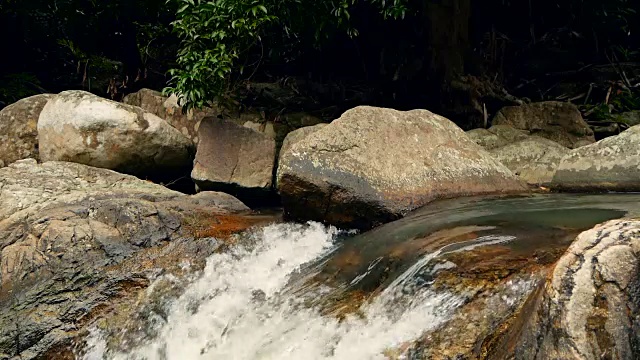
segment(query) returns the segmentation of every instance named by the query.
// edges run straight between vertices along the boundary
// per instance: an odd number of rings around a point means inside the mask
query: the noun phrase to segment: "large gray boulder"
[[[272,187],[276,148],[275,140],[259,132],[247,127],[242,126],[230,120],[207,117],[202,120],[198,134],[200,139],[191,176],[200,189],[227,192],[250,204],[259,203],[273,195]]]
[[[388,109],[363,106],[345,112],[340,118],[294,144],[282,156],[279,163],[277,183],[287,217],[302,220],[320,220],[343,227],[366,229],[399,218],[408,212],[437,199],[480,194],[521,192],[526,188],[511,172],[466,136],[464,132],[449,120],[425,110],[416,110],[404,112]]]
[[[137,92],[126,95],[123,99],[123,103],[139,107],[165,120],[168,124],[177,129],[185,136],[192,140],[196,145],[199,141],[197,133],[200,122],[205,116],[209,116],[216,117],[222,114],[221,110],[216,107],[200,109],[191,109],[184,113],[181,106],[179,106],[177,97],[174,95],[168,97],[164,96],[160,92],[144,88]]]
[[[310,135],[324,128],[327,124],[322,123],[313,126],[309,126],[305,127],[292,131],[288,133],[283,142],[280,151],[280,158],[295,144]]]
[[[466,132],[468,137],[486,150],[491,150],[519,141],[523,140],[529,137],[529,133],[528,131],[516,129],[508,125],[494,125],[487,129],[481,128],[470,130]]]
[[[561,160],[553,180],[553,186],[559,189],[577,191],[640,191],[640,185],[640,132],[640,125],[632,127],[618,135],[604,139],[596,143],[573,150]]]
[[[228,194],[208,193],[188,196],[131,176],[74,163],[52,162],[37,164],[35,160],[29,159],[16,162],[0,170],[0,359],[34,359],[75,358],[68,355],[63,356],[55,350],[64,347],[72,348],[71,340],[86,333],[88,327],[99,317],[125,316],[129,304],[135,304],[140,293],[162,272],[178,274],[185,271],[184,266],[202,264],[231,233],[250,226],[247,214],[248,208]]]
[[[193,142],[162,119],[137,107],[111,101],[83,91],[65,91],[52,98],[43,109],[40,115],[38,126],[38,136],[40,147],[40,156],[43,161],[67,161],[114,170],[143,177],[159,174],[169,174],[174,171],[182,170],[190,166],[192,160]]]
[[[518,332],[518,338],[509,340],[517,359],[638,359],[640,355],[640,319],[638,315],[640,308],[640,220],[611,220],[580,234],[556,265],[550,280],[540,293],[537,300],[532,302],[533,307],[521,315],[526,318],[523,329]]]
[[[37,134],[37,126],[40,113],[45,105],[53,95],[49,94],[41,94],[22,99],[0,110],[0,167],[7,165],[21,159],[31,158],[38,159],[39,157]]]
[[[547,138],[563,145],[569,148],[576,148],[591,143],[595,142],[594,134],[590,127],[584,120],[580,112],[576,106],[570,103],[551,101],[515,106],[503,107],[495,116],[492,121],[492,125],[508,125],[517,129],[529,131],[533,135]]]
[[[283,141],[281,147],[279,151],[278,159],[278,163],[287,151],[296,143],[310,135],[318,131],[328,124],[321,123],[316,125],[303,127],[293,131],[289,132]],[[275,178],[277,188],[277,174]],[[279,167],[277,167],[276,170],[277,171]]]
[[[569,153],[569,149],[553,141],[543,138],[535,136],[531,136],[523,140],[495,149],[488,152],[524,181],[532,185],[540,185],[547,184],[551,182],[560,162],[563,157]]]

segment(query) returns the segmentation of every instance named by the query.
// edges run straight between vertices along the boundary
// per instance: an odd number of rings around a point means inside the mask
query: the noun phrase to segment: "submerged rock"
[[[492,155],[523,180],[532,185],[538,185],[547,184],[552,181],[561,159],[571,150],[553,141],[543,138],[535,136],[531,136],[526,139],[490,151],[491,156]]]
[[[255,204],[270,198],[273,194],[272,184],[276,150],[276,144],[274,140],[257,131],[237,124],[229,120],[207,117],[202,122],[199,128],[199,136],[201,140],[198,146],[193,170],[191,176],[200,189],[227,192],[248,203]]]
[[[37,132],[38,119],[45,104],[54,96],[50,94],[41,94],[22,99],[0,110],[0,167],[4,166],[19,160],[29,158],[39,159]]]
[[[640,191],[640,185],[640,132],[640,126],[634,126],[618,135],[604,139],[596,143],[573,150],[562,159],[552,182],[553,186],[561,190],[580,191]]]
[[[43,161],[66,161],[115,170],[126,173],[146,177],[172,176],[171,172],[178,172],[190,167],[193,150],[192,141],[162,119],[137,107],[111,101],[83,91],[65,91],[52,98],[42,110],[38,124],[38,138],[40,145],[40,155]]]
[[[241,203],[227,194],[209,193],[188,196],[134,177],[74,163],[48,162],[38,165],[35,160],[22,160],[0,170],[0,358],[36,359],[68,356],[72,339],[86,332],[86,327],[99,316],[126,316],[128,307],[159,273],[183,271],[183,264],[200,265],[231,234],[246,228],[259,220],[240,214],[249,210]]]
[[[520,315],[526,319],[521,329],[513,329],[510,333],[519,335],[502,346],[511,354],[516,354],[515,359],[637,359],[640,355],[640,320],[637,315],[640,310],[640,220],[611,220],[580,234],[557,264],[547,285],[537,297],[534,308]]]
[[[582,117],[580,112],[576,106],[570,103],[549,101],[516,106],[503,107],[495,116],[492,122],[493,125],[509,125],[515,128],[528,131],[533,135],[544,137],[559,143],[569,148],[576,148],[586,144],[595,142],[594,133]]]
[[[464,132],[449,120],[425,110],[416,110],[404,112],[388,109],[362,106],[348,111],[330,124],[292,145],[280,159],[278,173],[278,189],[281,194],[286,217],[303,220],[320,220],[339,226],[366,229],[401,217],[408,212],[439,198],[492,193],[511,193],[524,191],[525,187],[511,172],[466,136]]]

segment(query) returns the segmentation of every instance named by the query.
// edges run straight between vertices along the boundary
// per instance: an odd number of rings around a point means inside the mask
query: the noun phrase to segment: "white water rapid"
[[[173,302],[166,320],[158,324],[157,337],[144,341],[126,353],[108,353],[103,335],[96,331],[89,338],[84,360],[109,359],[189,360],[194,359],[227,359],[231,360],[284,359],[307,360],[334,359],[352,360],[385,359],[383,352],[420,337],[424,332],[437,327],[450,318],[464,300],[461,296],[448,293],[435,293],[427,289],[415,289],[409,294],[403,289],[405,280],[417,271],[415,266],[410,268],[382,293],[359,309],[359,316],[349,316],[341,321],[303,303],[304,299],[292,288],[303,281],[289,282],[308,263],[319,264],[337,248],[333,243],[338,231],[315,223],[305,225],[283,224],[271,225],[256,231],[251,248],[238,246],[233,250],[211,256],[201,276],[187,287],[185,292]],[[425,256],[421,266],[433,258],[433,254]],[[313,269],[306,268],[302,277],[307,278]],[[490,243],[499,239],[485,239]]]

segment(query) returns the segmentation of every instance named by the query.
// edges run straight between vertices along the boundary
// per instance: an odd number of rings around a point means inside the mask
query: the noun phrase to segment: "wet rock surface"
[[[634,242],[625,243],[622,239],[638,237],[638,223],[629,227],[614,225],[634,220],[615,220],[578,234],[597,223],[637,213],[637,195],[584,196],[566,195],[535,195],[530,197],[447,200],[437,206],[424,208],[408,217],[347,239],[327,257],[323,256],[291,273],[290,284],[276,292],[250,280],[226,283],[229,274],[220,279],[218,270],[244,273],[228,253],[212,260],[201,278],[178,272],[176,276],[158,276],[152,286],[135,300],[124,301],[128,306],[107,309],[108,314],[92,322],[99,336],[89,336],[87,341],[97,340],[107,349],[132,358],[139,354],[153,355],[166,344],[171,358],[189,351],[193,358],[233,342],[236,346],[214,354],[263,355],[265,347],[286,338],[279,346],[270,348],[270,354],[288,354],[293,349],[312,349],[301,358],[323,358],[334,348],[338,358],[372,358],[380,355],[390,359],[560,359],[589,358],[562,351],[525,352],[518,349],[529,339],[540,339],[540,334],[549,334],[556,339],[566,338],[565,325],[555,317],[537,317],[539,304],[545,292],[556,289],[563,295],[553,297],[552,304],[562,309],[564,318],[574,321],[590,306],[596,309],[597,321],[604,300],[613,321],[606,329],[623,339],[617,323],[628,314],[636,314],[633,306],[628,313],[617,311],[625,304],[608,292],[604,294],[583,290],[584,278],[592,278],[603,289],[614,283],[633,292],[637,275],[636,263]],[[243,269],[265,262],[280,269],[283,252],[274,257],[267,245],[265,257],[236,253]],[[228,321],[199,326],[201,318],[218,318],[225,309],[236,311],[241,310]],[[270,229],[286,239],[300,225],[282,224]],[[603,228],[611,230],[606,242],[593,242],[593,233],[600,237]],[[590,315],[585,332],[592,334],[599,323]],[[259,238],[244,235],[237,237],[236,245]],[[576,296],[580,299],[564,301],[561,296]],[[561,344],[563,340],[550,340],[548,344]],[[611,356],[606,352],[604,358],[637,358]],[[322,225],[312,224],[314,230],[322,230]],[[292,308],[279,305],[295,303]],[[289,251],[294,242],[284,247]]]
[[[594,144],[575,149],[565,156],[561,160],[552,182],[553,187],[561,190],[578,191],[640,191],[640,149],[638,145],[640,138],[640,126],[634,126],[618,135],[604,139]]]
[[[278,172],[278,190],[281,195],[286,216],[293,219],[324,221],[341,227],[366,229],[401,217],[408,212],[436,199],[486,193],[510,193],[524,191],[523,185],[511,172],[472,141],[451,121],[425,110],[417,110],[404,112],[388,109],[368,107],[358,107],[344,113],[342,117],[294,144],[280,158]]]
[[[138,107],[111,101],[83,91],[65,91],[52,98],[42,110],[38,124],[38,139],[40,146],[40,156],[43,161],[66,161],[115,170],[121,172],[151,178],[167,177],[171,180],[178,178],[180,173],[191,167],[193,155],[193,142],[164,120]]]
[[[496,204],[513,204],[514,208],[484,208],[482,200],[472,207],[444,206],[438,209],[425,208],[411,216],[350,239],[326,264],[322,271],[311,280],[312,284],[346,284],[328,296],[325,313],[342,318],[359,315],[363,305],[379,296],[404,272],[415,274],[403,289],[403,294],[409,294],[425,286],[439,294],[455,294],[461,302],[457,311],[438,328],[426,332],[418,339],[389,349],[385,354],[391,359],[567,359],[582,358],[565,353],[539,353],[536,357],[514,348],[524,324],[535,319],[535,305],[555,279],[561,259],[573,254],[575,259],[589,256],[582,250],[590,248],[590,244],[577,245],[590,232],[599,232],[603,225],[579,234],[596,223],[625,215],[626,211],[607,210],[608,204],[600,208],[594,201],[581,210],[575,206],[580,200],[566,197],[567,202],[545,204],[514,199],[494,200]],[[609,274],[614,270],[624,274],[622,281],[637,274],[633,268],[620,270],[629,263],[624,255],[619,261],[613,258],[623,254],[617,250],[592,262]],[[556,324],[552,317],[530,332],[531,340],[544,329],[545,324]],[[456,216],[474,208],[478,210],[476,217]],[[628,203],[620,208],[633,205],[633,199],[619,195],[619,199]],[[442,228],[437,225],[442,220],[459,225]],[[585,306],[575,300],[575,307],[566,311],[576,311]],[[423,268],[414,270],[406,264],[421,263]],[[554,334],[563,334],[561,325],[552,325],[558,327]],[[571,287],[561,287],[566,294],[572,293]],[[618,303],[609,309],[618,309],[625,305]],[[464,199],[446,201],[452,204]],[[397,306],[402,308],[402,301],[398,299]],[[576,265],[568,265],[570,269],[576,270]]]
[[[39,159],[37,132],[38,119],[43,108],[48,101],[54,96],[50,94],[42,94],[33,96],[19,100],[19,101],[4,108],[0,112],[0,167],[4,166],[19,160],[29,158]]]
[[[504,107],[497,113],[492,121],[492,125],[509,125],[517,129],[529,131],[531,134],[550,139],[569,148],[576,148],[591,143],[595,142],[594,133],[584,119],[576,106],[570,103],[549,101],[516,106]]]
[[[515,354],[516,359],[636,359],[640,354],[640,342],[638,313],[640,305],[639,253],[640,247],[640,221],[621,219],[604,223],[580,234],[557,264],[545,287],[532,296],[530,307],[520,314],[520,326],[510,331],[498,348],[502,351],[497,358],[508,358],[507,353]]]
[[[23,160],[0,170],[0,328],[0,358],[43,359],[72,358],[73,339],[87,332],[86,325],[102,316],[126,315],[130,305],[155,277],[164,273],[178,273],[203,265],[206,257],[221,247],[232,234],[269,219],[249,215],[249,209],[236,199],[226,194],[204,193],[193,196],[184,195],[127,175],[73,163],[49,162],[39,165],[33,160]]]

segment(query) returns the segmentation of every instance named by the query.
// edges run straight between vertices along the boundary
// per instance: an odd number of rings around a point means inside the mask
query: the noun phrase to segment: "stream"
[[[117,331],[95,327],[77,357],[84,359],[310,359],[443,359],[464,356],[468,358],[504,358],[489,345],[499,336],[499,331],[544,281],[553,265],[579,233],[607,220],[640,214],[640,194],[605,194],[599,195],[549,194],[506,198],[467,198],[434,203],[402,219],[361,234],[313,223],[303,224],[279,223],[266,226],[239,235],[237,245],[209,257],[205,268],[186,279],[167,274],[160,276],[146,291],[147,301],[137,317]]]

